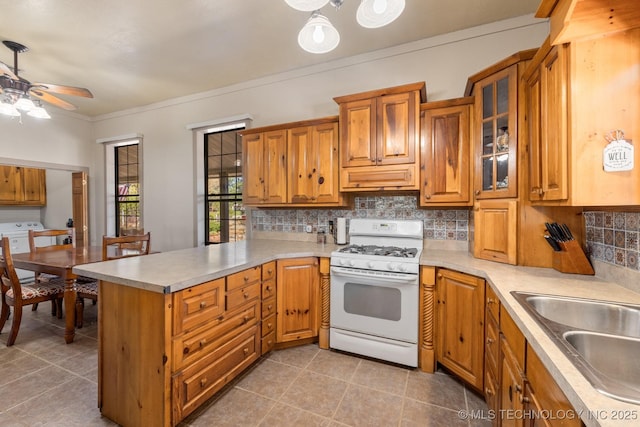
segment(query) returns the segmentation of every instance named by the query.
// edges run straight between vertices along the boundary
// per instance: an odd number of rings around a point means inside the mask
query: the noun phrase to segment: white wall
[[[164,251],[195,246],[196,230],[195,160],[201,153],[195,153],[193,132],[186,129],[186,125],[243,114],[251,114],[254,118],[253,127],[333,115],[339,113],[333,97],[374,89],[422,81],[426,82],[428,101],[462,97],[468,76],[518,51],[540,46],[548,33],[548,22],[526,16],[457,32],[389,49],[251,81],[218,90],[95,118],[91,126],[80,122],[59,123],[39,132],[12,130],[17,140],[28,139],[27,147],[15,149],[13,156],[27,158],[33,154],[40,158],[63,159],[66,152],[72,160],[65,159],[64,163],[75,162],[90,167],[90,233],[92,243],[104,233],[104,149],[94,140],[130,134],[143,134],[143,154],[144,170],[143,202],[144,227],[154,235],[154,249]],[[2,120],[0,130],[7,126]],[[91,134],[93,142],[86,144]],[[259,63],[246,65],[259,67]],[[37,153],[44,146],[46,151]]]
[[[66,227],[67,220],[73,216],[72,201],[72,171],[56,170],[48,169],[46,173],[47,205],[43,210],[42,221],[45,227],[61,229]]]

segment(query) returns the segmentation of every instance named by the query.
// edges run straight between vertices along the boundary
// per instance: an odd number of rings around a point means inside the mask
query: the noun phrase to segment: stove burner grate
[[[339,250],[340,253],[355,254],[385,256],[409,258],[413,258],[416,257],[418,250],[415,248],[404,248],[392,246],[362,245],[351,245]]]

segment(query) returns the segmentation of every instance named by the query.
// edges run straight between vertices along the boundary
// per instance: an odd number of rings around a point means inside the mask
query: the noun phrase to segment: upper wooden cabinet
[[[338,124],[336,120],[327,123],[288,129],[287,142],[289,159],[288,166],[288,203],[297,204],[313,204],[318,205],[342,203],[342,198],[338,188],[339,173],[338,168]]]
[[[522,133],[519,127],[521,103],[520,93],[521,89],[520,80],[528,62],[535,54],[536,48],[516,53],[472,76],[468,80],[465,95],[475,95],[475,114],[472,135],[474,142],[475,168],[474,173],[474,194],[476,199],[518,197],[518,151]]]
[[[470,178],[471,144],[470,137],[472,110],[474,97],[467,97],[458,99],[421,104],[421,150],[420,179],[421,185],[420,206],[468,206],[473,202],[470,193]]]
[[[342,206],[347,202],[338,191],[338,121],[336,116],[326,118],[289,123],[242,131],[243,143],[243,161],[244,181],[243,204],[250,206]]]
[[[340,191],[375,191],[387,189],[418,190],[419,186],[418,178],[419,122],[419,103],[426,101],[426,91],[424,82],[401,86],[334,98],[340,107]]]
[[[269,205],[285,203],[287,186],[286,175],[287,150],[286,137],[286,130],[267,131],[243,136],[243,172],[244,186],[243,201],[245,205],[256,205],[265,204]]]
[[[607,134],[618,129],[624,130],[625,139],[638,141],[640,134],[640,71],[637,65],[640,57],[640,27],[634,29],[588,40],[582,40],[555,46],[547,39],[525,72],[529,152],[529,199],[540,204],[580,206],[619,206],[640,204],[640,150],[634,149],[634,169],[625,171],[608,172],[603,169],[603,150],[608,143]]]
[[[42,169],[29,168],[14,166],[3,166],[0,166],[0,205],[46,206],[46,171]]]
[[[518,219],[518,201],[513,199],[499,200],[478,201],[474,209],[474,236],[473,240],[474,256],[478,258],[501,262],[516,265],[517,261]]]
[[[539,18],[550,18],[550,38],[553,45],[555,45],[626,30],[640,26],[640,11],[637,0],[610,0],[604,1],[582,0],[542,0],[535,16]]]

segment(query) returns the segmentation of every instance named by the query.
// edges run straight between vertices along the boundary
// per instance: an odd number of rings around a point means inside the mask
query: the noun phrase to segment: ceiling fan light
[[[311,53],[320,54],[328,52],[336,48],[340,41],[340,36],[338,32],[326,17],[315,11],[299,33],[298,38],[299,45],[306,51]]]
[[[285,0],[286,3],[291,7],[297,10],[302,11],[309,12],[317,10],[321,8],[327,4],[330,0]]]
[[[21,115],[21,114],[16,108],[13,104],[3,101],[4,102],[0,102],[0,114],[3,114],[8,116],[17,117]]]
[[[51,117],[45,109],[41,106],[36,106],[26,114],[28,115],[35,118],[46,119],[51,119]]]
[[[35,108],[35,105],[31,99],[27,96],[22,95],[16,102],[15,101],[14,107],[20,110],[27,112]]]
[[[357,10],[357,22],[362,26],[366,28],[378,28],[386,25],[392,22],[401,15],[405,7],[405,0],[362,0],[360,5]]]

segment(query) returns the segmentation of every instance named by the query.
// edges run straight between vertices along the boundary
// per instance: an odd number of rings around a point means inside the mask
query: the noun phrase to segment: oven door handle
[[[331,267],[330,272],[336,276],[347,277],[353,277],[374,279],[379,281],[396,282],[400,281],[403,282],[412,282],[417,281],[419,275],[415,274],[399,274],[389,273],[385,276],[367,273],[368,272],[361,272],[357,270],[338,267]]]

